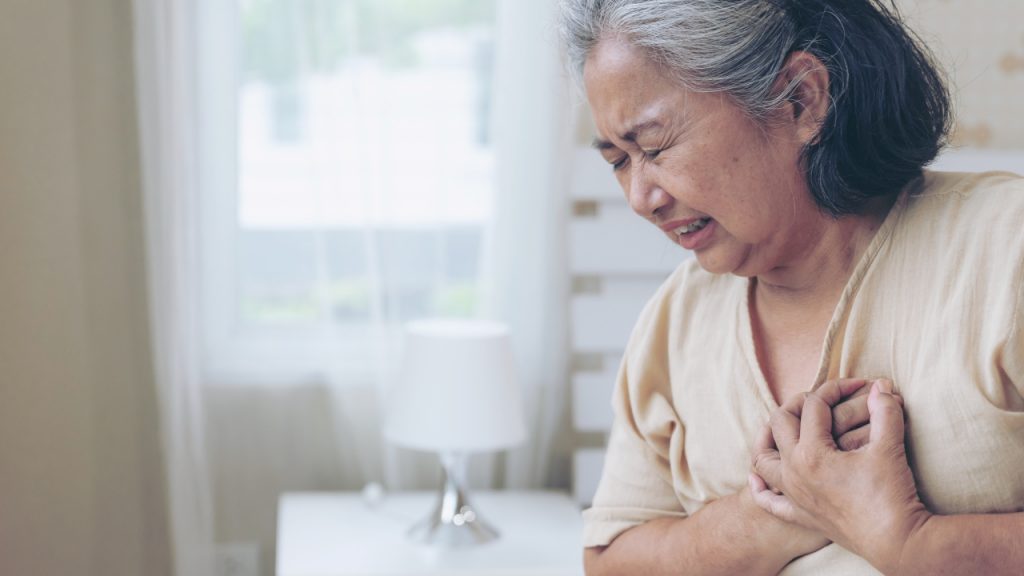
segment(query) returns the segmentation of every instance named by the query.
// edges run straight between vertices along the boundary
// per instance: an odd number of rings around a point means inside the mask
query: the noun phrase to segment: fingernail
[[[878,388],[879,392],[883,392],[888,394],[892,394],[893,390],[892,382],[886,379],[876,379],[873,383],[874,386]]]

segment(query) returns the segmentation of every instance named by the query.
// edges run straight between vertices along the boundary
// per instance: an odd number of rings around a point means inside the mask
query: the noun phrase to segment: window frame
[[[202,205],[194,207],[199,224],[193,248],[198,254],[198,295],[200,317],[194,319],[202,335],[200,371],[207,382],[224,385],[287,385],[303,381],[367,382],[379,378],[385,360],[401,347],[401,327],[388,324],[325,324],[309,327],[251,328],[243,326],[238,317],[240,289],[239,282],[240,233],[237,222],[240,168],[238,90],[241,83],[240,20],[237,2],[199,3],[194,62],[199,75],[193,113],[200,142],[197,151],[198,183]],[[481,222],[481,244],[487,242],[488,222]],[[373,338],[367,338],[367,330],[376,331]]]

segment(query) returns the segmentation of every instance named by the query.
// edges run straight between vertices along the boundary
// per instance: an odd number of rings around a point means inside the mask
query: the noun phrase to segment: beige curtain
[[[0,556],[0,575],[170,576],[172,572],[156,396],[147,330],[143,233],[132,76],[132,12],[128,1],[18,0],[0,3],[0,184]]]

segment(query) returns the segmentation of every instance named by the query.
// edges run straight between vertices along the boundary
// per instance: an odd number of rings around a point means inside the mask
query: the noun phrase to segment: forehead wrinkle
[[[635,142],[637,138],[641,133],[654,129],[661,128],[663,124],[659,121],[654,119],[648,119],[650,120],[641,121],[630,126],[622,136],[623,140],[631,142]]]
[[[627,129],[620,137],[623,141],[631,143],[636,143],[637,138],[644,132],[655,129],[659,129],[664,126],[661,121],[654,119],[649,119],[636,122],[627,127]],[[601,151],[617,147],[611,141],[599,138],[595,138],[590,145],[596,149]]]

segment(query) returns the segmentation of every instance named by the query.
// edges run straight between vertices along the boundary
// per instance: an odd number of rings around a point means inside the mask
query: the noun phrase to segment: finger
[[[859,392],[866,394],[868,387],[865,385],[870,381],[862,378],[855,379],[845,379],[831,380],[824,383],[812,392],[817,395],[830,406],[835,406],[843,400],[848,398]]]
[[[784,456],[786,456],[799,439],[801,418],[781,408],[773,412],[769,421],[774,439],[779,451]]]
[[[805,400],[802,417],[800,421],[800,441],[805,442],[813,442],[835,447],[835,443],[832,436],[832,416],[830,406],[816,394],[809,394]]]
[[[761,429],[755,441],[755,445],[751,455],[751,465],[753,470],[760,470],[764,477],[770,479],[768,488],[780,493],[781,479],[781,460],[770,426],[766,423]]]
[[[868,441],[881,447],[887,447],[904,444],[904,414],[901,404],[892,393],[892,383],[885,380],[878,380],[873,385],[868,399],[871,427]]]
[[[867,405],[867,401],[871,386],[859,388],[856,393],[845,399],[832,410],[833,426],[833,436],[837,438],[856,428],[869,422],[869,413]],[[894,398],[902,405],[903,400],[901,396],[894,394]]]
[[[765,482],[768,487],[774,491],[781,492],[782,488],[782,465],[781,456],[779,452],[775,450],[765,450],[755,454],[753,458],[752,465],[753,472],[761,478]]]
[[[835,437],[839,437],[848,432],[865,424],[869,421],[869,414],[867,404],[867,394],[858,394],[842,402],[832,410],[832,432]]]
[[[779,408],[799,418],[801,417],[804,399],[807,393],[797,393],[790,396]]]
[[[861,425],[840,435],[833,434],[836,438],[836,443],[842,451],[854,451],[866,445],[870,442],[870,433],[871,425],[866,419]],[[895,394],[894,399],[902,408],[903,405],[903,397]],[[833,418],[836,419],[836,410],[833,410]],[[834,421],[833,427],[834,431],[837,427]],[[865,397],[865,411],[867,410],[866,399]]]
[[[842,393],[842,398],[845,399],[862,394],[867,395],[870,390],[870,384],[875,380],[870,378],[851,378],[838,380]]]
[[[777,450],[777,446],[775,442],[770,424],[766,423],[761,428],[755,440],[753,455],[760,451],[769,450]]]
[[[836,442],[840,450],[847,451],[854,451],[869,443],[871,425],[866,424],[839,436]]]
[[[876,385],[880,387],[880,391],[892,395],[896,401],[900,404],[901,408],[903,407],[903,399],[899,392],[896,388],[894,383],[890,380],[885,378],[882,378],[872,381],[872,386],[869,386],[865,389],[870,393]]]
[[[781,494],[777,494],[771,491],[762,479],[755,474],[750,474],[749,479],[749,485],[754,502],[762,509],[776,517],[788,522],[794,522],[796,517],[796,511],[795,507],[787,497]]]

